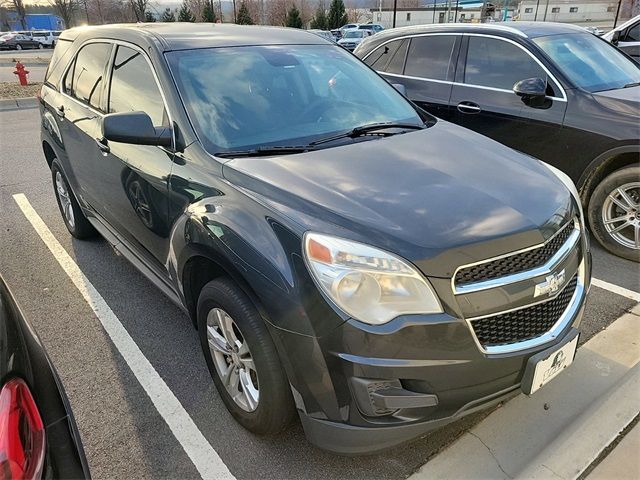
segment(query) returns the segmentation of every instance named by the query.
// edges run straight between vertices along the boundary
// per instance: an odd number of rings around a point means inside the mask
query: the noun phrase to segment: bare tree
[[[135,18],[137,22],[145,22],[145,13],[148,6],[149,0],[129,0],[130,2],[131,8],[133,11]]]
[[[67,28],[73,25],[74,17],[75,12],[78,10],[79,4],[78,0],[49,0],[49,2],[53,7],[56,12],[63,20]]]
[[[284,26],[286,22],[287,12],[287,0],[271,0],[268,5],[267,10],[267,21],[269,25]]]
[[[22,28],[26,30],[26,24],[25,17],[26,13],[24,4],[24,0],[4,0],[0,2],[0,6],[7,8],[7,9],[15,11],[21,24]]]

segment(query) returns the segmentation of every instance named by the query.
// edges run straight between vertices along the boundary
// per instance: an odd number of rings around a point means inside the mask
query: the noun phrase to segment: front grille
[[[574,222],[570,221],[547,243],[541,247],[483,263],[458,270],[455,276],[455,284],[459,286],[494,279],[513,274],[533,269],[543,265],[549,261],[565,243],[573,232]]]
[[[550,330],[558,321],[568,306],[576,289],[578,278],[576,274],[558,296],[551,300],[515,311],[499,315],[471,321],[472,327],[479,342],[484,348],[521,342],[541,336]]]

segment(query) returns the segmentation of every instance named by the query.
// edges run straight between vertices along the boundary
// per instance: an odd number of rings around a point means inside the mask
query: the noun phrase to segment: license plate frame
[[[578,330],[572,329],[560,343],[529,358],[521,384],[522,391],[527,395],[531,395],[547,384],[573,363],[577,349],[579,334]]]

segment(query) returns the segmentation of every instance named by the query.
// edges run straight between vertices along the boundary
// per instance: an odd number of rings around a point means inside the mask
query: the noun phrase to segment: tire
[[[21,45],[20,44],[16,44],[16,50],[19,51],[23,49]]]
[[[255,306],[245,293],[233,282],[226,278],[219,278],[206,284],[200,294],[197,307],[197,318],[199,337],[208,368],[220,395],[230,413],[245,429],[257,434],[275,434],[285,429],[292,421],[296,413],[288,381],[280,362],[276,349],[264,322]],[[221,318],[215,314],[226,315],[224,323],[231,328],[240,348],[236,348],[235,357],[226,358],[220,348],[220,338],[224,344],[226,337],[221,329],[216,327],[215,322]],[[253,388],[249,387],[246,391],[258,390],[257,405],[253,407],[245,401],[243,406],[241,397],[250,398],[241,390],[242,378],[247,378],[247,372],[251,373],[250,378]],[[230,370],[235,365],[241,365],[236,376],[230,375],[231,388],[226,387],[223,379],[222,370],[227,362]],[[219,348],[210,348],[210,339],[217,344]],[[248,366],[252,361],[255,371],[251,371]],[[231,395],[230,390],[234,393],[235,399]]]
[[[41,43],[38,44],[38,49],[44,49],[44,45]]]
[[[51,169],[53,185],[57,203],[63,220],[68,230],[72,236],[78,239],[87,239],[97,236],[97,231],[87,219],[79,205],[71,188],[57,160],[52,161]]]
[[[614,172],[607,176],[595,189],[590,199],[588,207],[588,217],[593,235],[602,246],[613,254],[640,263],[640,166],[628,166]],[[615,221],[616,217],[622,220]],[[626,195],[622,196],[621,190]],[[630,205],[627,200],[632,200]]]

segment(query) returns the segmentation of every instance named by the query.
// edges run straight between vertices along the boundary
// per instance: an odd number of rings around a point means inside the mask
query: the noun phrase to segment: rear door
[[[440,118],[448,119],[452,116],[449,103],[461,36],[453,34],[429,34],[394,40],[382,45],[368,55],[365,62],[381,73],[392,83],[402,83],[406,88],[407,96],[421,107]]]
[[[102,156],[95,140],[101,136],[101,119],[104,112],[104,96],[106,72],[113,45],[105,42],[93,42],[86,44],[80,48],[64,74],[61,88],[62,94],[53,98],[52,104],[68,159],[68,169],[67,174],[77,186],[74,190],[84,203],[90,205],[98,214],[105,215],[104,205],[102,201],[104,185],[101,181],[100,172]]]
[[[564,92],[545,66],[525,47],[509,39],[495,36],[478,34],[466,34],[462,47],[461,59],[451,96],[451,104],[456,110],[454,118],[457,123],[496,140],[506,145],[542,159],[548,158],[555,150],[554,144],[559,138],[567,103]],[[537,77],[547,80],[547,99],[542,107],[529,107],[512,90],[517,81]]]

